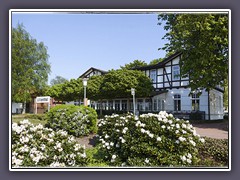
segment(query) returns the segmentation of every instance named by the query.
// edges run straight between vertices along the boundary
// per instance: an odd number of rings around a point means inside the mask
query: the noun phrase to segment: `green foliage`
[[[86,154],[89,160],[87,166],[90,167],[106,167],[110,166],[104,161],[104,153],[102,152],[101,151],[99,147],[100,146],[96,146],[96,147],[86,149]]]
[[[42,120],[46,120],[46,114],[33,114],[28,113],[24,114],[20,114],[11,116],[16,119],[23,119],[21,120],[26,119],[31,119]]]
[[[51,86],[58,84],[60,84],[64,83],[68,81],[67,79],[62,77],[63,76],[56,76],[55,78],[50,81]]]
[[[102,93],[100,88],[103,82],[104,76],[102,76],[96,75],[98,76],[93,76],[89,78],[87,88],[87,97],[92,100],[98,100],[102,98],[102,94],[100,93]]]
[[[224,80],[228,78],[228,55],[229,51],[228,46],[228,14],[160,14],[158,19],[162,22],[165,21],[164,29],[167,31],[166,35],[162,38],[169,41],[162,49],[168,52],[174,51],[177,52],[182,52],[180,63],[181,69],[181,75],[184,77],[189,74],[191,80],[189,85],[193,91],[200,87],[206,88],[208,90],[214,88],[218,85],[223,85]]]
[[[121,66],[120,65],[121,69],[125,69],[129,70],[144,66],[145,66],[148,64],[144,61],[140,60],[134,60],[134,61],[128,64],[125,64],[125,66]]]
[[[135,70],[129,70],[122,69],[118,70],[112,70],[107,73],[104,77],[103,81],[100,88],[101,89],[102,97],[107,99],[112,98],[120,98],[125,97],[129,98],[132,96],[131,93],[131,88],[135,88],[136,90],[136,97],[144,97],[149,96],[153,89],[151,81],[143,72]]]
[[[89,107],[82,106],[68,105],[58,105],[54,107],[47,113],[47,119],[48,121],[47,126],[48,126],[53,129],[56,130],[62,129],[66,131],[70,134],[76,136],[76,137],[90,135],[88,134],[93,133],[97,131],[97,114],[95,110]]]
[[[120,70],[113,70],[109,71],[106,75],[102,76],[93,76],[89,78],[87,88],[87,97],[92,100],[99,100],[105,98],[107,99],[112,98],[127,97],[131,97],[131,88],[136,88],[136,97],[144,97],[149,96],[153,89],[151,81],[143,72],[135,70],[130,70],[122,69]],[[70,81],[62,84],[57,84],[49,87],[45,94],[52,97],[56,100],[69,101],[79,100],[80,98],[83,99],[83,86],[81,78],[76,80],[72,78]]]
[[[176,167],[185,166],[192,166],[198,164],[198,146],[204,142],[204,139],[199,137],[192,126],[188,121],[176,119],[170,114],[161,111],[159,114],[146,114],[140,115],[139,119],[134,119],[133,115],[121,116],[115,114],[111,116],[105,116],[105,119],[101,119],[98,124],[99,129],[98,131],[100,146],[101,146],[100,150],[105,154],[104,158],[109,165],[114,166],[140,166],[159,167],[172,166]]]
[[[67,132],[61,130],[57,131],[47,128],[45,128],[40,124],[36,126],[32,125],[28,120],[22,120],[19,124],[15,123],[12,124],[12,167],[17,167],[67,167],[86,166],[87,160],[84,147],[77,143],[74,137],[67,134]]]
[[[160,59],[155,59],[151,61],[150,61],[149,65],[154,65],[159,63],[163,61],[165,59],[163,58],[158,58]]]
[[[78,100],[83,97],[83,87],[82,82],[80,79],[74,80],[76,79],[72,79],[69,81],[65,81],[64,83],[60,84],[56,84],[48,88],[45,94],[46,95],[53,97],[55,100],[66,101],[73,101]]]
[[[204,146],[199,146],[198,149],[201,160],[198,164],[200,166],[228,166],[229,156],[228,157],[229,152],[228,145],[228,139],[221,139],[205,138],[205,142]]]
[[[12,101],[19,102],[29,102],[31,99],[31,95],[35,94],[36,95],[40,93],[46,86],[48,78],[48,74],[50,73],[50,65],[48,61],[47,47],[42,42],[38,43],[36,39],[32,38],[30,34],[24,29],[23,25],[19,25],[15,28],[12,28],[12,42],[11,47],[12,49],[11,54],[12,62],[11,66],[12,74],[11,73],[12,81]]]
[[[229,83],[228,85],[228,81],[226,78],[224,85],[224,93],[223,97],[224,101],[224,106],[227,110],[228,108],[228,104],[229,100],[228,102],[229,96],[229,91],[228,93],[229,87],[228,89]]]

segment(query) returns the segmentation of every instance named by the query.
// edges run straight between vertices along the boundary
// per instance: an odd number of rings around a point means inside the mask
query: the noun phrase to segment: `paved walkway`
[[[199,135],[204,137],[204,136],[217,139],[228,139],[229,134],[228,133],[228,124],[224,123],[226,124],[221,123],[211,124],[207,123],[209,124],[196,124],[192,126],[194,126],[196,130]]]

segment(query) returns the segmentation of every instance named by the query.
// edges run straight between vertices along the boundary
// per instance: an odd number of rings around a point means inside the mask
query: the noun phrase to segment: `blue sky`
[[[51,65],[51,73],[49,76],[49,81],[57,76],[61,76],[69,80],[73,78],[75,79],[91,67],[93,67],[104,70],[117,69],[126,64],[131,62],[136,59],[143,60],[148,63],[152,60],[158,58],[165,56],[165,52],[157,50],[167,42],[161,39],[167,31],[163,31],[163,26],[157,25],[158,23],[157,14],[80,14],[46,13],[41,13],[12,13],[12,26],[15,27],[18,23],[22,23],[27,31],[39,42],[43,42],[48,49],[49,58],[49,62]]]

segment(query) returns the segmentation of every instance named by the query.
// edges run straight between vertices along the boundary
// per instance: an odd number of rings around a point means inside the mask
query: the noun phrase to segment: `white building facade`
[[[224,112],[223,103],[223,89],[219,87],[215,89],[208,91],[204,89],[198,89],[202,92],[200,96],[197,92],[192,92],[190,88],[188,87],[189,83],[189,77],[184,77],[184,78],[180,76],[180,69],[179,62],[181,57],[181,53],[175,53],[156,65],[151,65],[138,68],[136,69],[143,71],[152,81],[154,91],[150,97],[142,98],[136,98],[136,107],[137,111],[142,112],[153,112],[166,111],[172,113],[178,117],[187,119],[191,119],[191,116],[198,116],[192,118],[210,120],[223,119]],[[102,100],[102,109],[110,111],[133,111],[133,104],[132,99],[125,98],[120,99]],[[97,68],[92,68],[79,77],[84,77],[88,78],[93,75],[97,75],[102,73],[96,73]],[[101,109],[100,108],[100,102],[91,101],[89,105],[97,110]],[[91,72],[95,70],[95,73]]]

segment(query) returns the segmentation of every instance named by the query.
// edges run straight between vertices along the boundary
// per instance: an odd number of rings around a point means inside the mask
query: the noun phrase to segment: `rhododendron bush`
[[[193,166],[198,163],[198,153],[197,146],[204,142],[204,139],[199,136],[191,124],[187,121],[174,118],[172,114],[168,114],[164,111],[162,111],[158,114],[154,114],[150,113],[141,115],[137,118],[130,114],[125,116],[120,116],[116,114],[115,115],[107,116],[103,119],[99,120],[98,127],[98,133],[100,145],[100,149],[105,155],[105,160],[109,162],[110,165],[115,166],[141,166],[160,167],[168,166],[166,167]]]
[[[76,136],[74,137],[86,136],[90,134],[91,133],[96,133],[97,131],[97,115],[96,111],[92,108],[84,106],[66,105],[58,105],[52,108],[51,108],[50,112],[47,113],[47,117],[48,121],[47,125],[51,128],[55,130],[57,130],[62,129],[66,131],[70,134]]]
[[[36,126],[32,125],[28,120],[22,120],[19,124],[15,123],[12,124],[12,166],[15,167],[64,167],[85,166],[87,161],[85,151],[85,147],[77,143],[74,137],[70,135],[65,131],[61,130],[55,131],[49,128],[45,128],[40,124]]]

